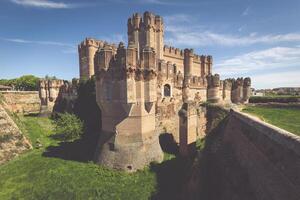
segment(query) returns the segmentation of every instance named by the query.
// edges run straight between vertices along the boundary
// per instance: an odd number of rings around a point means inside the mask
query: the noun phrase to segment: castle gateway
[[[128,21],[128,44],[126,48],[122,42],[117,47],[104,41],[88,38],[83,41],[78,47],[81,79],[89,78],[95,74],[96,80],[96,100],[102,112],[102,131],[96,155],[96,162],[109,167],[131,171],[139,170],[153,161],[162,162],[163,154],[159,142],[159,135],[165,133],[170,134],[176,142],[183,146],[193,143],[200,137],[204,135],[204,112],[196,112],[199,107],[199,103],[207,101],[215,103],[244,103],[248,101],[250,94],[250,78],[228,79],[221,82],[218,74],[212,76],[212,67],[213,61],[212,56],[198,55],[194,53],[192,49],[180,49],[164,45],[164,28],[163,19],[159,16],[146,12],[141,16],[135,13]],[[186,149],[182,148],[183,154]]]

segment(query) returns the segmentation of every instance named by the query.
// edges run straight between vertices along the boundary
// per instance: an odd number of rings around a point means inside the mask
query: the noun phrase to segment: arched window
[[[164,96],[166,97],[170,97],[171,95],[171,88],[169,84],[165,84],[164,87]]]

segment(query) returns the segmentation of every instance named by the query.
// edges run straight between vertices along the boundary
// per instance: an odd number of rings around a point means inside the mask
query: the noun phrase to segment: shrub
[[[56,119],[54,120],[54,124],[55,128],[54,128],[56,135],[60,137],[63,141],[73,141],[80,138],[83,133],[83,123],[76,115],[68,113],[60,113]]]
[[[250,97],[249,102],[250,103],[268,103],[272,102],[281,103],[295,103],[300,102],[300,97],[298,96],[283,96],[281,97],[277,96],[271,97],[273,96],[265,96],[261,97],[255,96],[254,97]]]

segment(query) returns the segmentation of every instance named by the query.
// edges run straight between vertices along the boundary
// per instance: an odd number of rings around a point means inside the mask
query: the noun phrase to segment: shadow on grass
[[[163,161],[162,163],[150,163],[150,170],[156,174],[157,180],[157,189],[156,193],[152,195],[151,200],[157,200],[168,199],[177,200],[182,199],[182,191],[186,177],[187,173],[191,166],[193,160],[193,156],[189,157],[181,157],[179,154],[179,148],[172,134],[164,133],[159,136],[159,140],[162,150],[168,154],[172,154],[177,157],[171,159]]]
[[[83,139],[76,140],[72,142],[60,142],[58,146],[48,146],[43,154],[43,156],[47,157],[51,157],[60,158],[66,160],[71,160],[75,161],[84,162],[92,161],[93,159],[98,140],[98,135],[96,134],[90,134],[88,135],[81,138]],[[64,136],[61,135],[54,135],[49,137],[59,140]]]
[[[182,199],[182,191],[186,177],[187,172],[191,165],[191,159],[187,158],[183,158],[179,156],[177,156],[177,157],[170,160],[167,160],[163,162],[158,164],[154,163],[152,163],[150,167],[151,171],[155,172],[156,173],[157,181],[157,189],[156,193],[152,195],[151,199],[154,200],[170,199],[174,200],[178,200]]]

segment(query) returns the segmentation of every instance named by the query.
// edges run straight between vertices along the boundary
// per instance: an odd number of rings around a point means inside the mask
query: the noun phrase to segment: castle
[[[153,161],[162,162],[163,154],[159,142],[159,136],[164,133],[169,133],[180,146],[181,154],[187,153],[189,144],[195,143],[196,139],[204,135],[202,119],[204,119],[203,112],[199,112],[199,104],[206,101],[214,103],[246,103],[250,96],[250,78],[229,79],[221,81],[218,74],[212,75],[212,67],[213,61],[212,56],[198,55],[191,49],[180,49],[164,45],[164,25],[162,17],[146,12],[141,16],[135,13],[128,21],[128,44],[126,48],[122,42],[117,46],[103,41],[87,38],[78,46],[80,70],[80,78],[85,79],[95,75],[96,81],[96,100],[102,112],[102,131],[96,155],[96,162],[109,167],[132,171],[142,168]]]

